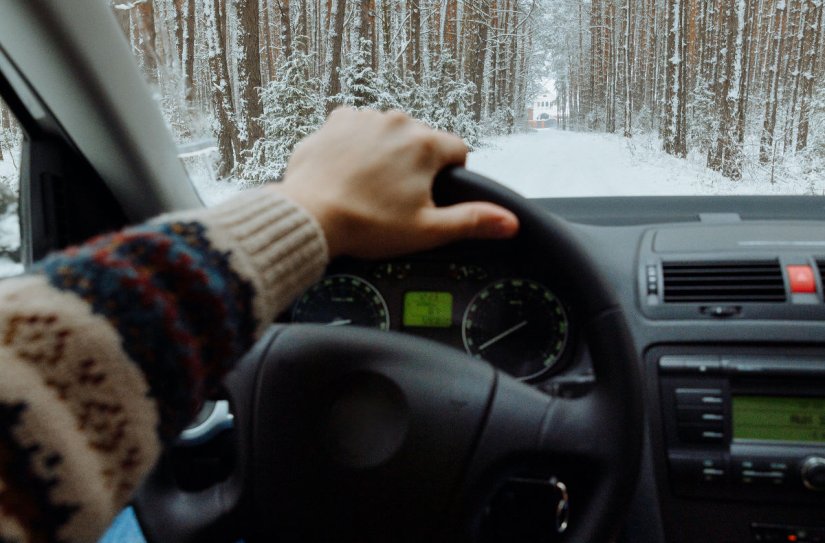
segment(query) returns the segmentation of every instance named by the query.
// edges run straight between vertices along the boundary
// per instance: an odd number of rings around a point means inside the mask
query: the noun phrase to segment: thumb
[[[519,225],[518,218],[509,210],[491,203],[483,202],[467,202],[446,207],[428,208],[423,216],[423,223],[424,231],[431,233],[433,245],[439,245],[468,238],[479,239],[504,239],[514,237],[518,231]]]

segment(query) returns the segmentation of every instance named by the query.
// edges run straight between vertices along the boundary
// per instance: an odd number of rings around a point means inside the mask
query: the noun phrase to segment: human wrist
[[[339,234],[347,230],[340,225],[344,222],[344,212],[336,210],[333,198],[315,191],[310,191],[294,183],[283,182],[275,184],[268,184],[263,189],[272,191],[289,200],[306,212],[317,224],[325,239],[328,257],[331,259],[344,253],[344,243]]]

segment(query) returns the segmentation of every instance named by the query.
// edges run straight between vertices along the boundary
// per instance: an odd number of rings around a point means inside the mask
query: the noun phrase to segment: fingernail
[[[517,229],[509,218],[500,218],[497,220],[489,222],[484,232],[492,239],[504,239],[512,237],[516,233]]]

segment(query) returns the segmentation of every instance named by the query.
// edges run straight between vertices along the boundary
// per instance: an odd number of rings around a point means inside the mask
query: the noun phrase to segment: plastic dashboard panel
[[[736,311],[732,318],[748,320],[756,319],[805,320],[825,320],[825,307],[817,263],[825,254],[825,226],[816,223],[751,221],[726,224],[668,225],[646,230],[641,239],[637,285],[640,295],[640,306],[646,316],[656,319],[713,319],[719,317],[707,309],[730,307]],[[718,262],[746,264],[756,262],[776,262],[782,273],[787,300],[779,303],[736,302],[716,304],[712,302],[680,303],[666,303],[662,297],[663,277],[663,263],[707,263]],[[810,266],[814,273],[817,289],[809,296],[790,293],[787,266]],[[646,292],[646,274],[648,269],[656,270],[659,290],[654,296]]]
[[[657,366],[658,354],[743,354],[754,357],[795,354],[818,357],[825,355],[825,318],[822,313],[822,281],[817,277],[817,303],[755,304],[735,318],[719,319],[703,315],[697,306],[671,304],[647,305],[643,295],[645,266],[650,260],[659,265],[663,259],[748,260],[759,258],[775,258],[782,264],[809,263],[816,272],[815,260],[824,253],[819,246],[825,239],[823,198],[715,198],[637,199],[629,203],[632,211],[639,207],[638,217],[630,218],[631,212],[614,221],[615,214],[628,212],[609,199],[589,201],[544,200],[545,207],[577,223],[574,227],[593,252],[613,286],[626,313],[642,365],[648,423],[642,471],[623,539],[630,542],[690,542],[727,543],[756,541],[757,531],[766,526],[775,533],[796,535],[825,527],[824,504],[820,495],[810,497],[813,504],[771,497],[755,502],[719,493],[714,496],[685,496],[674,488],[668,463],[664,416],[669,408],[662,404],[661,374]],[[744,234],[788,243],[761,248],[725,246],[722,238],[741,239]],[[730,224],[719,224],[698,219],[704,213],[721,214],[730,212],[755,219],[739,221],[733,216],[723,217]],[[782,391],[789,396],[800,390],[798,380],[784,378]],[[655,246],[656,234],[666,231],[665,245]],[[814,389],[825,391],[825,383],[807,380]],[[825,454],[825,446],[814,450]]]
[[[642,471],[621,542],[647,543],[699,541],[725,543],[755,541],[754,526],[807,529],[825,527],[822,498],[813,494],[801,502],[772,497],[770,491],[757,501],[739,499],[730,487],[716,495],[683,493],[676,488],[669,468],[665,419],[670,416],[662,400],[662,375],[656,362],[662,353],[697,355],[739,355],[759,357],[786,355],[825,357],[825,316],[822,301],[822,282],[817,273],[816,303],[791,304],[755,304],[734,318],[711,318],[689,304],[646,305],[643,295],[645,264],[667,260],[734,260],[777,259],[782,265],[808,263],[816,270],[816,259],[824,255],[825,221],[814,220],[825,205],[822,198],[737,198],[675,198],[674,218],[685,222],[670,222],[658,199],[635,199],[632,205],[641,208],[636,220],[614,218],[617,210],[614,199],[568,200],[538,200],[549,211],[556,212],[573,222],[572,229],[592,252],[612,286],[626,314],[642,365],[647,421]],[[546,389],[570,376],[588,374],[588,357],[576,335],[576,301],[567,296],[565,286],[553,273],[553,255],[520,254],[506,242],[462,243],[411,258],[392,261],[395,266],[419,269],[413,283],[375,278],[373,273],[388,262],[336,261],[327,273],[349,273],[367,278],[386,296],[392,329],[400,329],[401,298],[408,289],[447,289],[455,294],[452,330],[429,330],[431,338],[462,349],[458,327],[462,308],[474,291],[496,278],[517,276],[539,280],[563,300],[572,324],[571,339],[558,372],[535,384]],[[480,266],[488,275],[465,282],[462,286],[446,285],[444,272],[452,266]],[[792,395],[800,379],[783,379],[782,392]],[[737,242],[755,238],[778,243],[769,247]],[[725,210],[755,218],[751,221],[738,221]],[[803,220],[787,221],[796,204]],[[805,393],[817,390],[819,381],[806,384]],[[709,211],[710,222],[698,219]],[[290,321],[289,310],[279,320]],[[720,218],[732,223],[720,224],[713,221]]]
[[[718,319],[702,314],[696,306],[672,304],[647,305],[642,294],[645,264],[669,259],[720,260],[778,259],[781,265],[807,263],[816,270],[815,259],[825,255],[825,227],[823,198],[738,198],[627,199],[635,218],[612,199],[538,200],[540,205],[573,221],[572,228],[590,250],[613,287],[626,314],[643,369],[645,402],[648,416],[642,471],[622,540],[642,543],[702,541],[724,543],[754,541],[753,524],[790,527],[825,527],[822,506],[767,499],[754,503],[722,495],[714,499],[679,494],[672,486],[666,451],[659,373],[654,354],[663,349],[678,353],[743,353],[755,355],[795,352],[825,357],[825,306],[822,302],[822,283],[817,274],[816,303],[784,304],[754,304],[734,318]],[[565,285],[554,282],[553,255],[513,254],[504,243],[491,252],[490,245],[472,243],[455,246],[417,257],[418,261],[463,264],[486,263],[496,269],[491,275],[535,277],[559,295],[571,312],[570,318],[575,328],[575,301],[565,297]],[[586,354],[567,348],[572,359],[552,380],[587,371]],[[329,272],[370,273],[356,263],[335,263]],[[769,247],[737,244],[739,240],[756,237],[777,243]],[[403,287],[396,287],[396,301]],[[741,222],[739,216],[755,219]],[[665,231],[657,244],[655,237]]]

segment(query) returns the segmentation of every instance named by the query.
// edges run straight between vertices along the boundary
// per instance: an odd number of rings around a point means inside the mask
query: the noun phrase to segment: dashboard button
[[[678,426],[678,434],[681,441],[685,443],[721,443],[724,438],[724,433],[721,425],[690,425],[684,424]]]
[[[801,471],[802,481],[807,488],[813,491],[825,491],[825,458],[817,456],[812,456],[805,459],[802,465]]]
[[[727,481],[728,473],[728,468],[721,454],[705,453],[689,453],[671,453],[669,458],[672,475],[677,483],[692,485],[705,485],[722,484]]]
[[[733,458],[734,480],[739,483],[745,485],[757,485],[784,486],[788,484],[789,467],[787,463],[781,461],[759,460],[744,458]]]
[[[677,421],[681,424],[716,424],[720,425],[724,422],[724,418],[721,406],[719,407],[681,407],[677,408]]]
[[[664,371],[700,373],[711,371],[718,371],[721,367],[721,360],[719,356],[707,355],[692,355],[680,356],[668,355],[660,358],[659,363],[660,369]]]
[[[816,285],[813,270],[809,265],[787,265],[786,269],[792,294],[793,293],[816,293]]]
[[[694,406],[716,406],[721,407],[723,403],[722,390],[717,388],[676,388],[675,393],[677,407]]]

